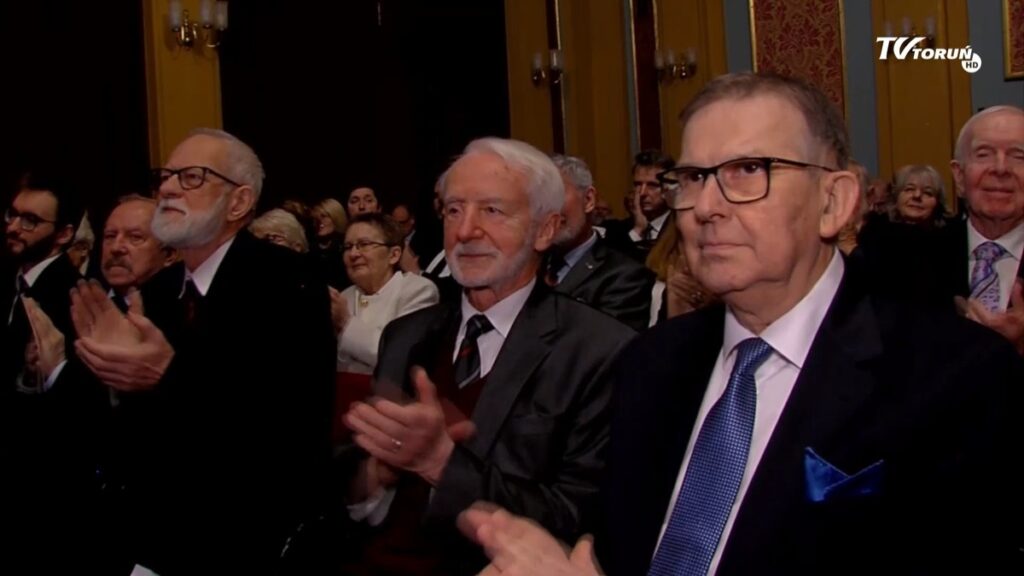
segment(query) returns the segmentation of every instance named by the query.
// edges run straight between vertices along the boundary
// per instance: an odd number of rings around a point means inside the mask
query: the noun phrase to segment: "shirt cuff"
[[[640,234],[636,232],[637,231],[631,229],[628,234],[630,238],[633,242],[639,242],[643,239]]]
[[[380,525],[386,517],[388,513],[396,492],[395,488],[384,488],[377,491],[366,501],[347,506],[348,512],[352,520],[356,522],[367,521],[369,525],[375,527]]]
[[[66,360],[60,362],[47,378],[43,384],[43,391],[45,392],[50,390],[55,383],[68,361]]]

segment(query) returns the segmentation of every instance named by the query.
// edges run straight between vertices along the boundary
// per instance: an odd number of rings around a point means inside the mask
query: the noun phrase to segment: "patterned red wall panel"
[[[845,113],[845,86],[843,18],[840,0],[750,0],[753,51],[755,71],[769,71],[801,78],[817,86]]]
[[[1024,0],[1004,0],[1004,19],[1006,49],[1005,53],[1006,67],[1006,77],[1011,78],[1024,78]]]

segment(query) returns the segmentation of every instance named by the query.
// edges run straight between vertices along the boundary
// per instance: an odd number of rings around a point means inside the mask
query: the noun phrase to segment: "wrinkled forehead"
[[[166,167],[173,169],[188,166],[206,166],[218,170],[222,170],[227,143],[222,140],[205,135],[195,135],[186,139],[174,149],[167,161]]]
[[[743,157],[775,156],[804,161],[818,162],[824,147],[812,138],[807,121],[799,107],[783,95],[771,91],[748,96],[723,98],[707,104],[691,116],[683,128],[681,155],[678,164],[684,165],[711,166],[731,159]]]

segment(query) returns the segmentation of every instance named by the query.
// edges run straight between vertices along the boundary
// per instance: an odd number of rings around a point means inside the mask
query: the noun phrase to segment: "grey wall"
[[[749,0],[725,0],[723,6],[726,37],[727,64],[729,72],[749,71],[753,69],[750,27]]]
[[[970,44],[973,49],[982,59],[982,66],[971,78],[972,105],[974,110],[999,104],[1012,104],[1024,107],[1024,79],[1005,80],[1002,11],[1002,2],[992,0],[968,2]]]
[[[877,111],[875,75],[875,60],[877,51],[875,47],[872,23],[871,3],[860,0],[844,0],[845,38],[847,121],[853,157],[866,166],[870,174],[878,174],[877,130]]]

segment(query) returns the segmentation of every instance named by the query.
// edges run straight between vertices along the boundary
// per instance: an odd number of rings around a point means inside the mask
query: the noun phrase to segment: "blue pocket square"
[[[808,500],[818,503],[838,499],[860,496],[866,496],[878,493],[881,489],[883,470],[883,459],[852,475],[848,475],[825,460],[809,447],[805,449],[804,466],[806,485],[806,493]]]

